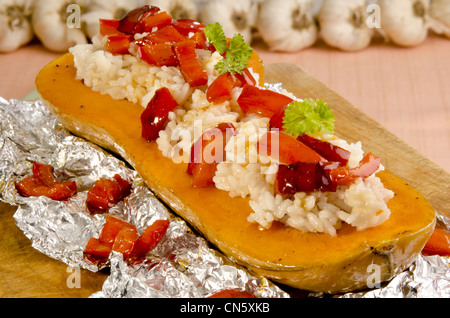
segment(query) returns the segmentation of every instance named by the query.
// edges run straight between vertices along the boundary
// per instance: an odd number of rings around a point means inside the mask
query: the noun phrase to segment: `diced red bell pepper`
[[[168,88],[162,87],[155,92],[155,94],[148,104],[146,108],[141,115],[142,137],[149,141],[155,140],[159,136],[159,131],[164,129],[168,119],[169,112],[173,111],[178,105],[177,101],[173,98]]]
[[[134,34],[136,25],[143,15],[145,13],[149,14],[150,11],[152,13],[150,14],[155,14],[161,10],[157,7],[152,6],[148,5],[144,5],[129,12],[119,21],[118,31],[128,34]]]
[[[256,298],[258,297],[250,292],[237,290],[229,289],[225,289],[212,294],[213,295],[208,296],[208,298]]]
[[[284,125],[283,120],[285,114],[285,110],[286,110],[288,104],[287,104],[282,107],[270,117],[269,126],[270,129],[277,129],[281,131],[283,131],[284,130],[283,125]]]
[[[58,182],[53,185],[54,186],[49,187],[46,194],[44,195],[46,196],[53,200],[57,200],[60,201],[65,200],[73,196],[77,191],[77,186],[75,181],[68,180],[66,181]]]
[[[169,43],[148,44],[144,41],[136,42],[137,46],[137,54],[140,59],[144,61],[150,65],[163,66],[177,66],[177,60],[174,53],[172,49],[172,45]]]
[[[111,245],[112,246],[116,237],[120,230],[124,228],[131,227],[133,226],[129,223],[119,219],[119,218],[112,216],[108,216],[103,227],[99,237],[99,242]]]
[[[206,70],[200,65],[196,51],[196,46],[194,41],[190,40],[185,40],[185,41],[174,43],[174,51],[177,58],[180,69],[185,79],[191,87],[195,87],[199,86],[206,85],[208,81],[208,76]]]
[[[133,32],[136,33],[152,32],[156,28],[160,29],[170,25],[172,21],[172,17],[165,11],[161,11],[155,12],[152,10],[143,13],[140,17],[135,27]]]
[[[207,89],[206,93],[206,97],[208,101],[214,103],[219,104],[224,102],[230,99],[232,95],[232,91],[236,84],[236,81],[230,73],[225,73],[218,76],[211,84]]]
[[[251,73],[250,72],[248,68],[244,68],[241,74],[237,73],[232,76],[236,79],[235,80],[239,83],[238,85],[239,87],[243,87],[247,84],[248,85],[255,86],[257,83],[255,79]]]
[[[201,31],[193,34],[189,39],[193,41],[195,43],[195,47],[198,49],[210,50],[211,51],[215,50],[214,46],[213,45],[209,45],[209,42],[205,35],[203,31]]]
[[[54,185],[56,182],[56,180],[53,174],[54,170],[53,166],[44,164],[41,164],[35,161],[34,163],[33,161],[32,171],[34,176],[41,180],[44,185],[49,187],[50,186]]]
[[[120,230],[115,237],[114,242],[112,248],[113,251],[118,252],[122,254],[124,260],[128,259],[133,251],[136,243],[139,237],[136,227],[125,227]]]
[[[282,132],[274,131],[268,131],[259,141],[257,145],[258,154],[269,156],[283,164],[287,165],[298,162],[317,162],[326,161],[321,155],[295,138]]]
[[[41,196],[46,194],[48,189],[48,187],[44,185],[42,181],[38,178],[34,176],[31,176],[24,179],[19,182],[15,183],[15,187],[21,196],[29,197],[34,196]]]
[[[276,193],[287,194],[291,195],[300,192],[310,192],[318,190],[335,192],[337,187],[329,178],[327,172],[329,169],[337,167],[339,163],[309,162],[297,162],[289,165],[279,165],[274,186]]]
[[[186,40],[186,37],[179,33],[174,27],[170,25],[151,33],[144,38],[151,44],[168,43],[173,43],[180,42]]]
[[[77,191],[77,187],[75,181],[65,180],[67,181],[57,181],[53,174],[53,168],[51,165],[47,165],[34,162],[32,168],[33,176],[28,177],[15,184],[16,189],[20,195],[28,197],[33,196],[46,196],[53,200],[58,200],[60,201],[65,200],[73,196]]]
[[[187,170],[188,174],[193,176],[193,187],[207,187],[214,184],[213,180],[217,167],[218,163],[222,162],[225,158],[225,146],[230,137],[235,133],[234,126],[229,123],[221,123],[215,128],[213,128],[205,132],[199,139],[195,141],[191,148],[190,159]]]
[[[118,30],[119,24],[120,24],[120,20],[103,19],[99,19],[100,24],[99,27],[99,32],[102,36],[117,35],[124,35],[124,33]]]
[[[380,158],[376,157],[373,153],[367,153],[363,158],[357,167],[353,168],[349,168],[348,166],[342,166],[338,168],[330,170],[329,173],[330,180],[334,183],[338,185],[349,185],[357,179],[361,178],[365,179],[377,171],[380,165]]]
[[[120,177],[117,173],[112,179],[102,178],[96,181],[93,187],[88,191],[87,196],[86,203],[88,208],[91,213],[103,213],[107,212],[110,208],[122,200],[130,194],[131,184],[127,181]]]
[[[278,93],[268,89],[259,88],[256,86],[246,84],[248,85],[244,85],[243,89],[237,101],[240,107],[244,113],[255,113],[265,117],[269,117],[269,118],[279,111],[282,107],[292,102],[294,100],[289,97],[283,94]]]
[[[210,46],[208,41],[204,33],[205,25],[197,21],[188,19],[173,19],[172,22],[172,26],[177,29],[179,33],[186,37],[195,42],[196,49],[210,49],[214,46]]]
[[[431,255],[450,256],[450,233],[440,227],[436,227],[431,235],[422,251],[423,254],[427,255]]]
[[[85,257],[87,257],[91,262],[96,263],[100,261],[104,261],[103,262],[107,260],[112,250],[112,245],[110,244],[100,242],[99,239],[95,238],[91,238],[85,247],[84,252]]]
[[[107,51],[113,54],[125,54],[129,53],[129,51],[132,39],[132,36],[128,35],[124,34],[126,35],[109,35],[106,44],[106,51]]]
[[[155,221],[152,225],[148,226],[139,237],[136,242],[134,249],[130,257],[136,258],[140,258],[144,257],[159,244],[165,235],[167,231],[171,221],[167,220],[159,220]]]
[[[346,166],[350,157],[351,153],[343,148],[336,146],[326,141],[320,140],[312,137],[306,134],[303,134],[296,139],[309,147],[314,150],[326,159],[327,161],[338,162],[343,166]]]
[[[190,33],[194,33],[203,32],[205,28],[205,25],[197,21],[189,19],[175,19],[173,20],[172,21],[172,26],[178,30],[183,36],[188,37]]]
[[[115,251],[123,254],[123,260],[135,262],[143,258],[161,242],[167,231],[170,224],[170,220],[158,220],[146,228],[140,236],[135,226],[116,217],[112,216],[108,216],[98,239],[96,238],[91,238],[85,247],[84,254],[87,259],[93,263],[106,262],[111,252]]]
[[[206,94],[207,100],[217,104],[222,103],[228,100],[232,97],[232,92],[233,88],[238,87],[242,87],[245,85],[256,85],[256,81],[251,74],[248,69],[244,69],[242,74],[237,74],[225,73],[218,76],[211,84],[208,88]]]

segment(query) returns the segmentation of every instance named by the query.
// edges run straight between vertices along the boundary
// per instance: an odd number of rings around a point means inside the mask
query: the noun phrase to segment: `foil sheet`
[[[111,177],[117,173],[132,182],[132,193],[122,202],[113,207],[110,212],[135,225],[140,231],[158,219],[171,218],[171,223],[164,240],[150,253],[142,264],[130,266],[122,260],[121,254],[112,252],[108,264],[110,273],[101,290],[91,295],[92,298],[118,298],[149,297],[156,298],[179,297],[203,297],[224,289],[246,290],[260,297],[271,298],[288,298],[292,295],[265,278],[257,276],[236,265],[210,246],[203,238],[192,232],[188,225],[166,208],[145,185],[140,176],[124,162],[93,144],[71,134],[64,129],[40,101],[5,100],[0,97],[0,201],[19,207],[13,216],[17,225],[30,240],[33,247],[43,253],[68,265],[96,272],[103,268],[87,263],[83,258],[84,247],[90,238],[98,236],[105,221],[104,215],[99,214],[92,216],[85,206],[86,192],[100,177]],[[342,298],[413,297],[450,297],[449,258],[434,256],[420,256],[417,260],[406,270],[378,288],[360,292],[333,296]],[[75,180],[78,187],[78,194],[65,202],[53,201],[45,197],[20,197],[13,184],[30,174],[33,161],[53,165],[57,177]],[[448,218],[439,216],[438,225],[448,229],[450,225]],[[316,293],[301,293],[308,297],[326,297],[330,296]],[[281,90],[281,86],[275,84],[270,88]]]

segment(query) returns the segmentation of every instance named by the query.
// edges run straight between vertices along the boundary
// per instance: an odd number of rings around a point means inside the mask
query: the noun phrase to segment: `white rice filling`
[[[146,106],[158,88],[167,87],[180,105],[177,109],[169,114],[169,120],[164,130],[160,131],[159,137],[156,141],[162,154],[176,163],[188,162],[192,143],[200,137],[203,132],[224,122],[233,123],[238,133],[230,139],[226,146],[226,160],[218,164],[216,174],[213,180],[217,188],[228,192],[231,197],[248,197],[253,212],[248,217],[248,221],[256,223],[263,228],[269,228],[274,221],[279,221],[288,226],[307,232],[325,233],[335,236],[343,221],[361,230],[379,225],[389,218],[390,212],[387,203],[393,196],[393,192],[385,188],[378,177],[373,175],[364,180],[359,179],[350,186],[340,186],[336,192],[297,193],[290,197],[275,194],[273,187],[279,163],[269,158],[258,154],[255,146],[258,140],[267,132],[269,119],[253,115],[247,116],[242,113],[236,101],[242,89],[234,88],[232,100],[216,105],[208,102],[204,88],[191,88],[177,67],[164,67],[151,66],[132,55],[114,55],[103,50],[104,39],[98,36],[93,39],[93,44],[77,45],[69,50],[73,55],[78,78],[83,80],[84,84],[101,93],[110,95],[113,99],[123,99]],[[356,167],[364,155],[360,142],[350,144],[334,135],[327,135],[322,138],[351,152],[349,167]],[[218,75],[213,66],[221,59],[220,54],[202,50],[197,50],[200,62],[207,71],[210,84]],[[283,91],[286,95],[293,97],[290,92]],[[259,75],[253,74],[257,81]]]

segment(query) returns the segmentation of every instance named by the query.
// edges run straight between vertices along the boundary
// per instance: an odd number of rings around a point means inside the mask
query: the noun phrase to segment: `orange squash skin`
[[[247,221],[248,215],[252,212],[247,199],[230,197],[227,192],[212,188],[192,188],[191,178],[186,172],[187,163],[175,164],[170,159],[163,157],[155,142],[148,143],[141,136],[140,115],[143,110],[142,106],[123,100],[115,100],[108,96],[95,92],[75,78],[76,72],[71,54],[67,53],[43,68],[36,78],[36,87],[42,99],[68,130],[120,155],[138,171],[151,189],[179,215],[202,234],[223,253],[238,263],[260,274],[279,282],[296,288],[325,293],[335,293],[361,289],[379,281],[386,281],[410,265],[425,244],[435,226],[435,213],[427,201],[416,191],[399,178],[387,171],[378,173],[386,187],[394,191],[395,196],[388,204],[391,210],[391,218],[380,226],[362,231],[356,231],[352,226],[344,226],[335,237],[325,234],[305,233],[276,223],[268,230],[260,230],[258,226]]]

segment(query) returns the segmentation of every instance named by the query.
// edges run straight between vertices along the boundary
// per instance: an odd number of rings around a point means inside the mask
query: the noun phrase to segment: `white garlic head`
[[[255,25],[258,11],[257,5],[251,0],[210,0],[204,5],[200,14],[200,20],[203,24],[220,23],[227,37],[232,38],[234,34],[238,33],[242,35],[247,43],[251,43],[253,36],[253,29]]]
[[[319,12],[318,17],[320,28],[320,34],[325,43],[335,48],[345,51],[356,51],[367,47],[371,42],[373,35],[373,30],[367,25],[368,14],[365,0],[324,0],[323,4]]]
[[[192,0],[147,0],[146,3],[147,4],[158,7],[162,10],[167,12],[172,18],[177,19],[189,19],[196,20],[199,14],[197,6]]]
[[[429,26],[428,24],[429,18],[429,0],[379,0],[379,3],[381,15],[381,28],[387,36],[389,40],[398,45],[408,47],[415,46],[422,43],[427,38]]]
[[[297,51],[310,46],[316,42],[318,34],[317,26],[313,14],[314,0],[267,0],[261,3],[257,24],[260,35],[263,40],[268,46],[271,51],[281,51],[288,52]]]

